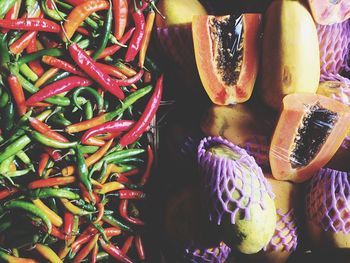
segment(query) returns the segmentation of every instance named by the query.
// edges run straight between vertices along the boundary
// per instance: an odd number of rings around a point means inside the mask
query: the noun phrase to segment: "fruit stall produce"
[[[350,0],[17,0],[0,0],[0,262],[53,262],[246,263],[350,262],[350,27]]]

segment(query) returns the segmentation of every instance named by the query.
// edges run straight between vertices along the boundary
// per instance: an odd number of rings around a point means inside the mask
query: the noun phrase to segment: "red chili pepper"
[[[40,156],[40,158],[38,166],[38,174],[41,178],[42,177],[45,170],[47,166],[48,160],[49,162],[50,155],[47,153],[42,153]]]
[[[129,86],[135,83],[141,79],[144,73],[144,71],[142,68],[137,74],[130,78],[129,79],[117,80],[115,81],[117,82],[119,86]]]
[[[0,191],[0,200],[2,200],[20,191],[19,190],[19,189],[14,187],[10,187]]]
[[[139,219],[138,218],[130,217],[128,214],[128,199],[122,199],[121,201],[120,199],[119,211],[121,216],[127,221],[133,224],[138,225],[144,225],[145,223]]]
[[[134,239],[134,236],[129,236],[125,241],[123,246],[122,248],[122,252],[125,254],[127,254],[130,249],[131,246]]]
[[[16,103],[19,115],[23,115],[26,113],[26,109],[24,92],[22,86],[20,82],[16,76],[11,74],[11,75],[8,76],[8,81],[11,92],[12,95]]]
[[[125,184],[130,182],[129,178],[128,178],[121,174],[118,174],[117,177],[116,181],[120,183]]]
[[[45,152],[49,154],[51,158],[53,158],[54,161],[59,161],[57,160],[61,159],[61,155],[59,151],[59,150],[48,147],[45,147],[43,148]]]
[[[135,56],[137,55],[140,50],[142,41],[144,37],[145,33],[145,19],[141,9],[137,9],[133,12],[132,16],[134,21],[135,27],[135,31],[131,40],[128,46],[128,48],[125,56],[125,60],[126,62],[130,62],[134,60]]]
[[[9,48],[10,52],[14,54],[18,54],[22,52],[30,43],[32,39],[36,36],[37,32],[38,31],[29,31],[24,34],[17,40],[12,44],[11,44]]]
[[[113,5],[114,25],[114,36],[119,40],[123,35],[127,24],[128,14],[128,1],[126,0],[113,0]]]
[[[82,27],[78,27],[76,31],[77,32],[85,36],[90,36],[90,33],[86,28]]]
[[[59,94],[65,92],[69,91],[77,87],[82,86],[88,86],[92,84],[92,81],[88,79],[81,77],[75,76],[71,76],[73,77],[68,77],[64,79],[60,80],[49,85],[40,90],[29,98],[26,103],[28,105],[38,102]]]
[[[65,212],[64,215],[64,227],[63,231],[65,235],[66,238],[64,239],[69,240],[73,237],[72,233],[74,226],[74,216],[73,214],[69,212]]]
[[[12,7],[7,13],[5,16],[5,19],[11,19],[9,20],[17,19],[18,17],[21,6],[21,1],[16,1],[14,5]],[[3,28],[2,33],[4,33],[4,34],[8,32],[8,30]]]
[[[64,70],[82,77],[86,77],[86,74],[85,74],[69,63],[55,57],[49,56],[43,56],[42,59],[43,62],[48,65]]]
[[[48,32],[59,33],[61,29],[59,25],[49,20],[42,18],[21,18],[13,20],[7,19],[0,19],[0,27],[2,28],[19,30],[38,31]]]
[[[149,178],[152,166],[154,160],[154,156],[153,151],[150,145],[148,145],[147,148],[147,152],[148,158],[146,168],[142,177],[141,178],[139,185],[142,186],[144,186],[147,182]]]
[[[28,63],[29,66],[35,74],[37,74],[39,77],[43,75],[45,71],[43,67],[41,66],[40,61],[36,60]],[[32,38],[29,44],[26,49],[26,51],[28,54],[33,53],[37,51],[36,42],[36,36],[33,38]]]
[[[69,142],[69,140],[65,138],[65,137],[53,130],[47,125],[38,119],[30,117],[29,116],[29,121],[31,125],[34,129],[40,133],[44,134],[46,136],[56,140],[60,142]]]
[[[107,237],[111,237],[118,236],[122,233],[122,230],[116,227],[112,227],[104,229],[104,231]]]
[[[98,243],[96,243],[91,253],[91,263],[96,263],[97,261],[97,257],[99,249]]]
[[[119,248],[115,246],[111,243],[107,243],[102,239],[101,238],[99,239],[102,249],[110,255],[119,261],[123,263],[132,263],[133,261],[122,252]]]
[[[100,202],[96,204],[98,210],[98,214],[94,222],[95,223],[97,223],[101,221],[103,216],[104,216],[105,207],[103,203]]]
[[[97,234],[98,231],[97,230],[93,225],[89,225],[83,232],[73,243],[71,247],[72,253],[75,254],[78,252],[82,245],[88,242],[90,238],[96,234]]]
[[[80,48],[77,44],[74,43],[69,46],[69,51],[72,58],[77,65],[88,75],[103,87],[103,88],[111,93],[118,98],[122,100],[126,97],[123,92],[120,88],[116,81],[103,72],[96,64],[94,60],[89,56],[88,56],[84,50]]]
[[[67,176],[69,177],[54,177],[46,179],[35,180],[28,184],[27,188],[29,189],[33,189],[49,187],[64,185],[72,184],[72,183],[76,182],[76,177],[72,176]]]
[[[102,136],[99,139],[106,141],[111,140],[109,139],[113,139],[121,135],[119,134],[121,133],[117,132],[115,133],[107,133]]]
[[[146,195],[144,192],[135,190],[125,189],[123,189],[118,191],[117,196],[121,199],[136,200],[143,199],[147,196]]]
[[[123,79],[127,78],[126,77],[122,72],[115,67],[111,65],[104,64],[96,62],[96,66],[97,66],[105,73],[111,76]]]
[[[90,194],[84,185],[83,185],[80,181],[78,185],[81,191],[81,195],[84,201],[86,202],[90,202],[91,200],[91,196]]]
[[[74,263],[79,263],[88,256],[88,254],[92,251],[96,244],[100,235],[98,234],[96,234],[96,235],[92,237],[86,246],[75,256],[73,261],[71,262]]]
[[[52,225],[52,230],[50,234],[55,237],[61,240],[65,240],[65,236],[56,226]]]
[[[85,2],[87,0],[66,0],[64,1],[73,6],[77,6]]]
[[[112,132],[113,133],[117,133],[117,131],[120,135],[121,133],[130,129],[134,123],[134,121],[128,120],[115,120],[117,121],[113,121],[102,124],[99,125],[86,131],[81,139],[81,141],[83,144],[90,138],[100,134]]]
[[[143,245],[140,235],[136,235],[135,238],[135,245],[137,250],[137,254],[138,254],[140,260],[144,260],[146,259],[145,254],[144,246]]]
[[[136,141],[143,133],[148,127],[155,115],[160,104],[163,88],[163,74],[157,81],[154,93],[153,94],[140,118],[132,128],[133,129],[129,130],[126,134],[124,134],[120,140],[119,144],[122,148]]]
[[[103,50],[101,54],[96,58],[99,59],[105,58],[105,57],[114,55],[117,51],[121,49],[121,45],[115,44]],[[118,41],[122,44],[125,44],[131,37],[134,31],[135,31],[135,27],[133,27],[125,33],[121,39]],[[86,52],[90,55],[94,52],[92,51],[91,51]]]
[[[126,177],[133,176],[139,174],[140,170],[141,169],[136,168],[132,170],[127,172],[122,173],[119,175],[122,175]]]

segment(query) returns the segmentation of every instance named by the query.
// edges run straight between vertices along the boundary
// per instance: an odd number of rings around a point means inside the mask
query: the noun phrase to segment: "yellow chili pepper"
[[[53,67],[48,70],[35,82],[35,86],[37,87],[41,87],[43,85],[51,78],[59,72],[59,69]]]
[[[68,199],[62,198],[60,200],[65,208],[70,212],[75,215],[83,216],[84,215],[91,214],[91,212],[89,212],[78,207],[72,204]]]
[[[52,263],[63,263],[63,262],[53,250],[49,247],[45,245],[41,244],[36,244],[35,248],[40,254],[42,256],[48,260]]]
[[[146,20],[145,33],[145,34],[142,40],[139,56],[139,65],[142,69],[143,67],[146,55],[147,50],[149,45],[150,40],[153,27],[155,18],[155,13],[153,9],[151,9],[148,13]]]
[[[39,199],[34,199],[36,200],[32,200],[33,204],[40,209],[45,213],[52,223],[54,225],[57,227],[61,227],[63,225],[63,221],[61,217],[58,215],[52,210],[48,207]]]
[[[125,187],[124,185],[118,182],[111,182],[104,184],[102,188],[101,189],[97,189],[96,192],[100,194],[104,194],[114,191],[122,189],[126,188]]]

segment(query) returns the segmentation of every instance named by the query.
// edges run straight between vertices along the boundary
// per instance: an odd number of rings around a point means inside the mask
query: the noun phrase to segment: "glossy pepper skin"
[[[12,20],[8,19],[4,19],[0,20],[0,28],[22,30],[39,31],[57,33],[61,30],[59,25],[49,20],[41,18],[20,18],[18,19]]]

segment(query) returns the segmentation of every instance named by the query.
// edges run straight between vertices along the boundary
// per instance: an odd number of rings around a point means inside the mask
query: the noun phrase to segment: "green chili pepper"
[[[19,151],[25,148],[31,141],[31,140],[26,134],[15,141],[11,144],[6,147],[4,151],[0,152],[0,163],[7,159],[8,158],[15,155]]]
[[[71,73],[66,71],[64,71],[62,72],[57,74],[48,80],[46,83],[48,85],[54,82],[58,81],[67,77],[71,75]]]
[[[41,0],[41,7],[45,14],[49,17],[55,20],[60,21],[64,20],[64,19],[66,16],[66,14],[56,9],[57,8],[56,5],[54,9],[50,9],[47,5],[47,0]]]
[[[5,125],[4,130],[8,132],[9,131],[13,128],[14,124],[15,111],[14,104],[10,98],[7,104],[4,109],[4,114],[3,118],[4,122],[3,124]]]
[[[25,55],[20,58],[17,62],[20,67],[23,64],[36,60],[40,59],[45,55],[49,56],[58,57],[64,55],[64,51],[63,49],[55,48],[49,48],[51,49],[46,49],[40,50],[36,52]]]
[[[91,43],[92,42],[88,39],[85,39],[77,43],[78,45],[81,49],[85,49],[88,48]]]
[[[45,179],[47,179],[49,177],[50,169],[51,168],[54,166],[55,162],[51,159],[49,159],[45,168],[43,172],[42,178],[43,177]]]
[[[79,143],[75,142],[60,142],[51,138],[47,137],[36,131],[31,131],[30,133],[32,138],[44,145],[54,148],[59,149],[71,148],[77,145]]]
[[[8,171],[7,173],[3,174],[3,176],[12,178],[13,177],[19,177],[27,174],[32,171],[32,167],[29,168],[21,170],[13,171]]]
[[[90,87],[80,87],[76,89],[75,90],[72,95],[72,100],[73,104],[81,110],[83,110],[78,102],[78,98],[81,93],[86,92],[93,96],[96,101],[97,107],[99,111],[102,111],[104,102],[104,100],[97,90]]]
[[[32,17],[39,11],[40,7],[37,1],[38,0],[26,0],[25,6],[26,6],[27,15],[28,17]]]
[[[99,44],[98,48],[95,51],[92,56],[92,57],[95,61],[98,57],[106,47],[108,43],[109,39],[109,37],[112,27],[113,14],[112,11],[112,2],[109,0],[109,8],[107,14],[107,16],[104,22],[103,28],[103,32],[98,42]]]
[[[0,37],[0,55],[1,53],[0,59],[0,63],[1,67],[7,70],[8,70],[8,63],[10,62],[10,58],[8,45],[7,40],[7,34],[2,34],[1,32]]]
[[[78,171],[78,175],[80,180],[86,188],[91,196],[92,194],[92,188],[91,181],[89,175],[88,167],[86,163],[85,159],[82,153],[81,152],[79,147],[76,147],[76,159]]]
[[[109,259],[109,254],[105,252],[99,252],[97,255],[97,256],[96,260],[99,261],[104,261]]]
[[[94,226],[98,231],[101,235],[102,237],[105,241],[105,242],[109,242],[109,240],[103,228],[100,224],[96,223],[93,224]]]
[[[83,35],[79,34],[76,34],[76,35],[72,40],[73,43],[76,43],[83,39]]]
[[[75,205],[87,211],[91,212],[95,212],[97,211],[95,206],[94,205],[90,203],[86,203],[84,200],[80,199],[81,200],[76,201]]]
[[[24,164],[29,165],[32,163],[28,155],[22,150],[18,151],[16,155]]]
[[[39,91],[39,88],[35,87],[32,83],[27,80],[21,75],[17,73],[16,75],[18,78],[24,90],[28,91],[29,93],[33,94]],[[70,101],[69,98],[61,96],[54,96],[45,100],[46,102],[57,105],[64,106],[68,106],[70,105]]]
[[[0,108],[2,108],[6,106],[9,100],[9,95],[7,91],[3,91],[3,92],[0,97]]]
[[[113,217],[109,215],[104,215],[103,217],[103,221],[104,221],[112,226],[120,228],[122,230],[133,233],[134,232],[132,228],[129,226],[121,222]]]
[[[68,126],[72,124],[69,120],[64,117],[63,114],[56,114],[51,117],[51,121],[56,124],[62,126]]]
[[[1,1],[0,2],[0,19],[3,19],[8,12],[10,10],[17,0],[3,0]]]
[[[81,154],[92,154],[96,152],[99,148],[98,146],[86,146],[81,145],[77,146],[79,147]]]
[[[26,77],[31,81],[34,82],[38,80],[38,77],[31,69],[26,63],[23,63],[23,64],[19,66],[19,71]]]
[[[67,190],[63,188],[37,188],[39,189],[32,190],[28,192],[28,194],[32,199],[45,198],[53,197],[56,198],[65,198],[71,200],[76,200],[80,198],[79,194],[76,193],[69,190]]]
[[[3,208],[6,210],[18,209],[23,210],[34,215],[38,217],[43,221],[47,228],[48,233],[50,234],[52,229],[52,224],[51,222],[44,212],[37,207],[33,204],[25,201],[21,201],[11,200],[3,205]]]
[[[92,105],[90,101],[87,101],[84,105],[84,107],[85,119],[88,120],[92,118],[93,116],[93,112]]]
[[[9,167],[13,162],[15,158],[15,155],[11,156],[5,160],[0,163],[0,175],[4,175],[5,174],[9,171]]]

